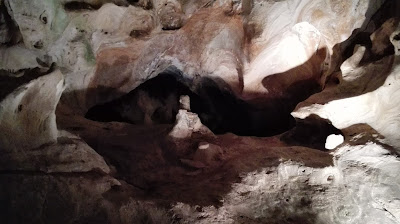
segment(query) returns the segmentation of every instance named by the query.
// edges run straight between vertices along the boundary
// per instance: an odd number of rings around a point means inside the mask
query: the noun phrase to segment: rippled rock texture
[[[6,223],[356,223],[400,223],[400,159],[399,79],[400,71],[400,2],[388,0],[74,0],[0,0],[0,219]]]

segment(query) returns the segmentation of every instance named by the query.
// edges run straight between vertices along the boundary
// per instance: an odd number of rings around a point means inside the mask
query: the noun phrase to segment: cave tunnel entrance
[[[198,114],[203,124],[205,125],[216,134],[222,134],[230,132],[242,136],[258,136],[260,137],[271,136],[282,133],[294,127],[295,122],[290,113],[293,108],[287,108],[282,110],[282,106],[286,103],[278,102],[267,105],[259,105],[255,106],[242,100],[237,98],[228,88],[221,88],[221,86],[228,85],[219,80],[217,81],[210,78],[203,78],[194,85],[192,80],[187,80],[178,71],[170,69],[143,83],[137,88],[125,95],[113,101],[90,108],[85,117],[92,120],[103,122],[109,122],[114,121],[148,125],[163,124],[174,124],[176,115],[179,110],[179,100],[181,95],[188,95],[190,98],[190,103],[191,111]]]

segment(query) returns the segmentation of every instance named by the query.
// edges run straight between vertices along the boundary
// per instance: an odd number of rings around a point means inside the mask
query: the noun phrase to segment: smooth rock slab
[[[77,137],[73,138],[64,137],[60,137],[57,144],[46,145],[33,150],[22,150],[7,152],[0,151],[0,170],[8,171],[12,170],[19,171],[40,171],[48,173],[66,173],[87,172],[94,171],[102,173],[109,173],[110,169],[102,157],[91,148],[81,139]]]
[[[0,104],[0,149],[9,151],[16,150],[27,150],[36,148],[44,144],[53,143],[57,142],[58,132],[56,122],[55,110],[58,102],[64,89],[64,78],[60,71],[56,71],[48,75],[43,76],[20,87],[4,99]]]

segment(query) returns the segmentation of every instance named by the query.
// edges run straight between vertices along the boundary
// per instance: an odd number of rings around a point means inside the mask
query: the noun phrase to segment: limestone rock
[[[41,171],[47,173],[81,173],[93,171],[104,173],[109,173],[110,169],[105,162],[104,159],[91,148],[81,139],[75,136],[62,136],[57,139],[57,143],[42,146],[33,150],[17,150],[9,152],[0,151],[1,160],[0,170],[4,170],[9,171],[9,170],[28,171],[32,172],[37,171]]]
[[[28,81],[0,101],[0,211],[5,212],[4,223],[103,223],[137,223],[133,216],[142,217],[155,213],[169,221],[178,220],[183,223],[381,223],[390,224],[400,222],[399,177],[395,171],[399,170],[400,127],[399,116],[400,33],[397,16],[400,6],[397,1],[297,0],[252,1],[246,0],[51,0],[5,0],[0,2],[0,43],[8,43],[0,47],[0,75],[21,76]],[[130,110],[125,110],[124,118],[131,116],[132,120],[143,120],[145,125],[111,122],[104,123],[88,120],[85,116],[90,107],[115,100],[165,71],[170,71],[195,95],[200,95],[206,80],[211,80],[221,92],[205,89],[207,100],[227,92],[244,104],[255,108],[256,113],[243,113],[243,127],[249,126],[266,116],[280,124],[294,122],[280,120],[291,112],[297,120],[297,127],[281,136],[256,138],[226,134],[216,137],[201,121],[185,96],[179,103],[177,95],[160,101],[150,93],[140,93],[135,102],[145,115],[140,119]],[[173,115],[181,102],[181,107],[171,132],[170,125],[155,125],[151,117],[159,107],[167,108]],[[172,212],[164,212],[157,203],[149,203],[137,209],[128,199],[138,197],[156,201],[160,194]],[[282,141],[283,137],[303,139],[309,148],[301,147],[302,142]],[[196,200],[174,196],[174,191],[195,197],[207,195]],[[324,119],[324,126],[309,118],[316,115]],[[333,144],[331,134],[342,134]],[[311,163],[310,167],[286,158]],[[325,142],[328,149],[336,149],[330,154],[323,149]],[[40,78],[43,69],[53,72]],[[357,126],[362,125],[370,128],[367,133]],[[113,179],[108,173],[126,181]],[[112,173],[105,160],[114,168]]]
[[[366,48],[362,46],[355,46],[354,53],[351,57],[344,62],[342,64],[340,67],[341,73],[342,71],[342,75],[341,79],[348,82],[354,81],[358,79],[362,78],[363,73],[362,72],[358,72],[357,68],[358,68],[363,57],[366,52]]]
[[[183,23],[183,17],[182,8],[180,2],[176,0],[156,0],[154,6],[155,4],[155,9],[160,22],[163,29],[168,30],[178,29],[182,27]]]
[[[57,129],[55,113],[56,107],[64,87],[64,78],[59,70],[41,77],[21,86],[5,98],[0,104],[0,131],[1,164],[0,169],[5,170],[40,171],[51,173],[58,172],[87,172],[95,170],[105,173],[109,173],[109,169],[102,157],[98,154],[84,142],[76,136],[68,137],[61,135]]]
[[[324,105],[315,104],[300,108],[291,114],[294,116],[303,119],[311,114],[316,114],[321,117],[332,121],[333,125],[339,129],[343,129],[352,125],[360,123],[367,123],[385,137],[389,144],[399,148],[399,138],[397,130],[400,124],[400,123],[396,122],[398,115],[393,111],[397,111],[398,104],[396,100],[396,95],[399,83],[397,80],[400,73],[398,56],[396,52],[394,60],[388,64],[371,64],[372,68],[380,66],[386,67],[389,66],[389,73],[387,77],[380,86],[360,95],[348,98],[332,101]],[[347,72],[353,73],[361,71],[368,74],[374,72],[374,70],[359,67],[358,69],[351,69]],[[391,36],[391,41],[396,49],[399,42],[394,38],[399,31],[395,31]],[[370,85],[374,85],[374,81],[367,84]],[[380,70],[382,75],[384,70]]]
[[[75,2],[98,6],[91,10],[75,11],[67,11],[62,7],[74,1],[55,1],[53,5],[37,0],[24,4],[18,0],[9,0],[9,13],[21,30],[25,45],[30,48],[43,46],[42,52],[48,50],[53,61],[76,73],[83,73],[66,81],[72,90],[97,89],[96,95],[109,95],[105,98],[97,97],[93,100],[90,94],[77,97],[83,101],[74,104],[91,106],[117,98],[119,94],[103,94],[99,87],[114,89],[121,94],[128,92],[172,65],[178,68],[190,79],[197,75],[221,79],[237,94],[244,98],[264,97],[268,99],[282,98],[283,92],[275,90],[273,86],[278,86],[283,89],[291,88],[295,84],[308,80],[313,86],[320,82],[321,63],[328,63],[329,68],[336,67],[330,62],[331,48],[348,37],[354,29],[361,26],[363,21],[369,19],[382,3],[378,1],[370,5],[363,1],[358,4],[328,2],[327,7],[320,7],[326,2],[322,1],[307,2],[296,0],[265,2],[254,2],[253,8],[250,1],[223,1],[249,12],[244,28],[242,19],[237,15],[227,15],[219,6],[222,1],[216,3],[208,9],[209,1],[169,1],[163,0],[153,1],[154,12],[133,6],[122,7],[123,3],[115,1],[96,1],[88,0]],[[181,29],[169,32],[160,32],[157,27],[157,17],[165,28],[178,28],[185,24]],[[272,73],[264,73],[264,61],[276,61],[275,65],[271,64],[269,69]],[[250,29],[246,24],[253,24],[257,29],[254,34],[245,35]],[[282,15],[276,23],[268,25],[265,21],[274,21],[274,15]],[[101,77],[117,72],[113,79]],[[96,63],[96,72],[92,75],[92,66]],[[46,9],[46,15],[41,15],[41,9]],[[32,19],[23,17],[24,14],[31,15]],[[302,91],[296,89],[294,96]],[[288,58],[293,59],[291,63],[287,64]],[[350,9],[356,12],[347,14]],[[306,62],[298,68],[292,68]],[[118,66],[116,71],[110,68]],[[333,29],[330,24],[337,24]],[[85,81],[80,80],[84,75]],[[293,104],[299,103],[295,99]],[[312,56],[311,61],[306,60]]]
[[[317,81],[316,76],[321,74],[321,66],[315,67],[315,65],[319,65],[325,60],[326,54],[319,49],[324,42],[321,33],[312,24],[305,22],[294,24],[292,28],[284,33],[281,38],[273,39],[276,43],[267,46],[249,65],[248,70],[244,78],[244,90],[245,96],[251,98],[253,93],[263,94],[267,94],[274,98],[283,95],[283,91],[287,91],[292,84],[306,80],[313,80]],[[263,69],[266,66],[271,68],[267,70]],[[247,91],[251,94],[246,94]],[[320,51],[318,55],[317,51]]]
[[[0,58],[1,60],[0,65],[0,69],[9,71],[13,73],[17,72],[21,70],[37,68],[38,67],[43,67],[37,61],[45,61],[44,55],[36,50],[30,50],[26,48],[23,45],[20,44],[9,47],[0,47]],[[26,60],[20,60],[21,55],[24,55],[26,58]]]
[[[186,138],[190,137],[193,133],[212,134],[212,132],[205,126],[201,123],[200,119],[197,114],[190,112],[181,109],[176,116],[176,123],[174,127],[169,134],[171,137],[176,138]]]
[[[190,100],[189,96],[185,95],[184,96],[180,96],[179,102],[180,104],[180,109],[181,109],[185,110],[190,111]]]
[[[34,80],[27,84],[20,87],[0,102],[0,148],[7,151],[20,150],[28,150],[36,148],[49,143],[54,143],[57,141],[58,133],[56,122],[55,110],[64,88],[64,79],[62,73],[57,70],[50,74]]]
[[[190,205],[183,203],[176,204],[172,209],[176,215],[181,215],[186,222],[203,223],[218,222],[235,223],[239,220],[244,221],[257,220],[256,222],[280,223],[282,219],[277,217],[274,212],[279,212],[280,216],[292,220],[299,220],[303,223],[386,223],[392,224],[399,222],[400,212],[398,208],[399,200],[395,199],[399,193],[399,175],[393,174],[390,170],[397,169],[400,164],[399,160],[392,155],[381,157],[388,151],[381,146],[372,143],[361,146],[343,146],[335,152],[334,167],[318,168],[312,168],[291,162],[282,163],[275,169],[266,168],[260,171],[251,172],[245,175],[240,183],[234,184],[231,192],[223,198],[221,207],[208,206],[200,210]],[[370,170],[371,173],[365,174],[366,170]]]
[[[155,28],[155,24],[156,22],[153,14],[148,11],[134,7],[130,6],[126,11],[124,15],[121,23],[119,32],[124,32],[132,37],[136,37],[136,38],[145,36],[151,33],[154,28]]]
[[[372,46],[371,49],[372,52],[377,55],[383,55],[388,48],[392,48],[390,37],[392,34],[396,29],[398,24],[399,24],[399,20],[394,18],[393,18],[386,21],[385,22],[380,28],[371,35]]]
[[[151,9],[153,6],[152,0],[140,0],[137,2],[137,6],[138,5],[144,8],[145,9]]]

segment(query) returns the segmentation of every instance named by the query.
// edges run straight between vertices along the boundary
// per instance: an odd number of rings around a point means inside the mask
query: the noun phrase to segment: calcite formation
[[[399,79],[400,73],[400,2],[392,0],[77,0],[1,0],[0,6],[0,219],[6,223],[372,223],[400,223],[400,159]],[[151,83],[162,75],[164,79]]]

